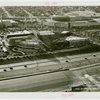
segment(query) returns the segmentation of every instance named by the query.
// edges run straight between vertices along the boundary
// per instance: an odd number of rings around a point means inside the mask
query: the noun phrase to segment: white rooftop
[[[69,36],[68,38],[67,36],[65,40],[69,41],[70,40],[82,40],[83,38],[83,40],[87,38],[85,38],[75,36]]]
[[[22,43],[29,45],[37,45],[39,43],[35,40],[25,40],[27,41],[22,41]]]
[[[56,34],[50,31],[40,31],[40,35],[53,35]]]
[[[23,31],[12,32],[11,31],[9,35],[17,35],[26,34],[30,34],[30,31],[25,30]]]
[[[69,31],[63,31],[60,33],[64,34],[69,33]]]
[[[15,23],[19,23],[13,20],[5,19],[7,20],[0,20],[0,22],[8,22]]]

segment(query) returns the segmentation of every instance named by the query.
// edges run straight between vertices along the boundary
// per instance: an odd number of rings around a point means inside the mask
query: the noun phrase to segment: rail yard
[[[23,7],[19,6],[19,7],[14,6],[10,7],[4,6],[6,7],[0,7],[0,64],[0,92],[38,92],[36,91],[43,92],[93,92],[100,91],[100,34],[100,17],[99,6],[94,7],[86,6],[87,7],[81,6],[77,7],[73,6],[67,6],[69,7],[61,6],[62,7],[54,6],[47,7],[39,6],[34,7],[30,6]]]

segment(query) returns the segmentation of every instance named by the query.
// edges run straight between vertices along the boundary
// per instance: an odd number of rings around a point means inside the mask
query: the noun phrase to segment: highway
[[[77,84],[77,82],[80,83],[78,82],[82,83],[81,80],[78,79],[79,77],[79,75],[77,79],[76,76],[71,72],[69,71],[61,71],[59,72],[49,73],[37,75],[33,76],[35,75],[23,77],[11,79],[2,81],[0,81],[0,91],[38,91],[42,90],[40,91],[44,90],[47,91],[47,89],[49,92],[52,88],[52,91],[58,91],[56,90],[60,91],[59,90],[63,91],[65,90],[67,91],[68,89],[69,91],[74,82],[74,84]],[[68,86],[66,82],[66,81],[68,81]],[[91,83],[87,82],[85,82],[89,84]],[[49,90],[48,89],[49,86],[50,89]],[[66,88],[66,89],[64,88],[65,86]],[[3,87],[4,86],[6,87]],[[56,89],[53,89],[54,88]]]
[[[61,88],[61,91],[70,90],[70,89],[73,84],[77,84],[77,82],[81,84],[85,82],[88,86],[88,84],[91,85],[91,84],[88,80],[84,78],[84,75],[87,73],[84,73],[84,70],[89,69],[93,69],[98,68],[99,70],[100,66],[100,53],[98,52],[94,52],[96,53],[90,53],[78,55],[69,56],[59,57],[58,58],[55,54],[56,58],[44,59],[34,59],[34,61],[21,62],[17,63],[9,64],[5,65],[1,65],[0,68],[0,91],[43,91],[41,90],[46,91],[46,90],[59,91]],[[84,82],[81,80],[82,79],[84,80]],[[81,78],[79,78],[79,74],[80,76]],[[63,88],[66,87],[66,89]],[[65,82],[67,81],[68,83]],[[49,87],[50,89],[47,88]],[[92,85],[91,87],[93,87]],[[86,58],[88,59],[85,59]],[[55,90],[52,90],[53,89]]]
[[[28,77],[24,77],[20,78],[11,79],[3,81],[0,81],[0,91],[3,91],[1,92],[6,91],[36,91],[44,89],[52,88],[62,86],[68,84],[70,83],[68,82],[72,82],[73,84],[72,80],[73,82],[73,78],[69,78],[69,76],[70,72],[66,73],[66,70],[65,72],[61,73],[63,72],[58,72],[46,74],[37,75]],[[63,74],[64,73],[66,74]]]
[[[82,55],[84,54],[80,55],[63,57],[56,57],[56,60],[55,58],[47,59],[40,59],[36,60],[38,59],[35,60],[35,59],[32,61],[23,62],[10,64],[5,65],[1,65],[0,68],[0,79],[6,78],[5,79],[8,77],[13,77],[19,75],[25,75],[35,73],[46,72],[51,71],[51,72],[55,70],[66,69],[71,69],[69,70],[74,69],[72,70],[76,69],[75,70],[79,68],[82,68],[93,65],[94,67],[94,65],[98,65],[100,60],[99,53],[90,53],[92,54]],[[95,55],[97,56],[92,56]],[[83,59],[86,58],[88,59]]]
[[[98,68],[100,67],[100,62],[99,64],[100,59],[100,55],[98,51],[97,53],[85,54],[63,57],[56,57],[56,59],[53,58],[49,59],[39,59],[37,60],[24,62],[11,64],[3,65],[0,66],[0,91],[39,91],[46,90],[49,85],[50,87],[50,89],[55,88],[57,90],[61,89],[62,91],[64,90],[60,88],[66,87],[66,81],[69,80],[68,87],[69,89],[73,84],[77,84],[77,82],[84,83],[79,77],[76,76],[78,72],[78,76],[80,75],[80,76],[84,74],[85,74],[83,70],[89,69]],[[80,62],[83,62],[86,61],[84,64],[80,64]],[[91,84],[88,82],[84,82],[89,84]],[[72,83],[69,85],[70,81]],[[89,61],[86,60],[89,59]],[[95,62],[95,63],[93,62],[94,60]],[[86,58],[88,59],[83,59]],[[65,61],[67,60],[68,62]],[[85,80],[87,81],[86,78]],[[35,84],[34,86],[32,85]],[[53,75],[55,76],[52,76]],[[84,81],[84,78],[83,79]],[[59,87],[56,87],[57,86]]]

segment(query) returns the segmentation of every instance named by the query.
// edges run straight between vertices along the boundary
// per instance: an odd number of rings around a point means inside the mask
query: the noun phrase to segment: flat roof
[[[75,36],[70,36],[68,37],[67,37],[64,39],[68,41],[73,40],[82,40],[83,38],[83,40],[88,38],[79,37]]]
[[[22,41],[23,44],[31,45],[35,45],[39,44],[37,41],[32,39],[33,40],[30,40]]]
[[[42,35],[53,35],[56,34],[50,31],[40,31],[39,34]]]
[[[17,21],[13,20],[5,19],[7,20],[2,19],[4,20],[0,20],[0,22],[8,22],[15,23],[19,23]]]
[[[70,32],[69,31],[62,31],[61,34],[65,34]]]
[[[8,37],[10,35],[17,35],[30,34],[32,32],[25,30],[23,31],[12,32],[11,31],[9,35],[8,33]]]

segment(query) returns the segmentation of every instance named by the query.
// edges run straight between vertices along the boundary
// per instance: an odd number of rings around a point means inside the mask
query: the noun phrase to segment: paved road
[[[10,80],[0,81],[0,91],[3,91],[1,92],[6,91],[37,91],[39,90],[51,88],[63,86],[69,84],[70,81],[70,84],[73,83],[73,79],[68,76],[70,75],[71,77],[71,73],[61,72],[56,72],[54,73],[44,74],[40,75],[27,77],[12,79]]]
[[[36,16],[34,16],[29,12],[23,8],[21,6],[21,8],[30,18],[34,17]]]
[[[70,64],[70,62],[65,62],[67,58],[67,61],[68,59],[68,58],[73,59],[77,58],[79,60],[80,60],[79,58],[83,58],[87,56],[92,59],[97,59],[93,56],[94,54],[87,54],[86,56],[82,55],[76,56],[78,55],[71,57],[73,56],[66,58],[67,57],[57,57],[57,59],[46,59],[24,62],[24,64],[22,63],[18,63],[14,64],[4,65],[0,66],[1,67],[0,72],[0,91],[38,91],[39,89],[42,90],[45,86],[47,90],[48,85],[51,88],[58,86],[66,86],[66,82],[67,80],[70,85],[70,81],[72,83],[82,82],[81,81],[79,78],[75,78],[78,76],[76,76],[72,73],[75,69],[76,71],[79,70],[86,69],[86,67],[90,68],[91,66],[82,66],[81,69],[79,65],[79,69],[76,65],[76,68],[70,67],[70,70],[68,71],[60,72],[48,73],[48,74],[34,75],[36,76],[32,75],[38,73],[43,72],[47,72],[48,70],[53,71],[51,70],[56,70],[64,67],[65,68],[69,68],[69,64],[70,66],[72,62],[76,62],[73,60],[72,59]],[[98,66],[96,65],[92,65],[93,68],[94,67],[100,67],[100,63]],[[4,69],[8,70],[5,72],[2,70]],[[12,67],[13,67],[13,70],[9,68]],[[31,76],[27,76],[27,75],[32,74]],[[27,67],[23,66],[27,64]],[[20,77],[21,75],[26,77]],[[61,64],[62,63],[60,66],[59,62],[59,60]],[[97,55],[99,55],[99,53],[95,54]],[[20,78],[16,77],[19,76]],[[7,80],[8,79],[10,80]]]
[[[82,66],[82,69],[84,65],[85,67],[89,66],[91,64],[95,63],[99,63],[100,58],[98,56],[96,57],[93,56],[93,54],[91,55],[85,55],[88,56],[91,61],[91,62],[89,61],[84,59],[85,56],[84,55],[76,56],[75,58],[75,55],[72,59],[72,57],[65,58],[67,57],[57,57],[57,59],[54,58],[50,59],[45,59],[30,61],[18,63],[3,65],[0,66],[0,79],[10,77],[16,76],[21,74],[22,75],[33,73],[44,72],[56,70],[58,70],[62,68],[66,68],[75,70],[79,69],[77,68]],[[75,59],[76,58],[78,59]],[[66,62],[67,61],[69,62]],[[14,69],[11,69],[12,68]]]
[[[1,7],[3,11],[7,14],[8,18],[12,18],[12,15],[4,8],[6,7]]]

